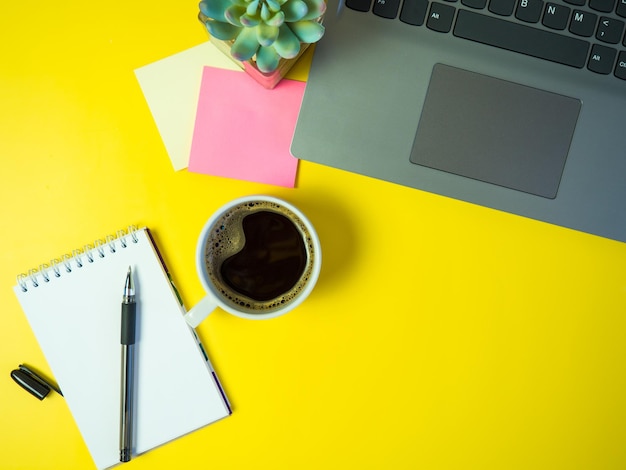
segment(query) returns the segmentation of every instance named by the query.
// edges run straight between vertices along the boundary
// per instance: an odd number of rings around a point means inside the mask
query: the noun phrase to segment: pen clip
[[[48,394],[50,390],[53,390],[63,397],[63,395],[60,389],[55,385],[21,363],[16,370],[11,371],[11,376],[14,381],[24,389],[40,400],[43,400]]]

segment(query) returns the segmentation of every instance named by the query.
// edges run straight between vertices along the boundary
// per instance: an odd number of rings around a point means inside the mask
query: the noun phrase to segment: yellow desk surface
[[[93,464],[63,399],[52,394],[41,403],[12,383],[8,372],[23,362],[51,373],[12,291],[16,274],[129,224],[151,226],[188,307],[204,295],[193,264],[196,238],[208,215],[232,198],[262,192],[287,199],[309,215],[321,237],[325,262],[317,288],[304,305],[282,318],[261,322],[241,320],[219,310],[198,328],[234,407],[233,416],[134,459],[123,468],[300,469],[626,469],[626,245],[301,161],[296,190],[174,171],[134,75],[134,69],[203,42],[207,37],[196,19],[196,1],[137,1],[69,2],[9,2],[0,13],[0,156],[2,160],[0,252],[0,417],[0,469],[92,469]],[[292,76],[305,79],[302,67]]]

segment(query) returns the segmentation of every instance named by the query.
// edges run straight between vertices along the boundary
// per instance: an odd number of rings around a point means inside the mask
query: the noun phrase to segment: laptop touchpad
[[[433,71],[410,159],[413,163],[486,182],[548,198],[555,198],[581,105],[579,100],[448,66],[436,64]]]

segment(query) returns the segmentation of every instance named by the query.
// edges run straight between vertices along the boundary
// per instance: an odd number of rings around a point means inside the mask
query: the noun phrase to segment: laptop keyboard
[[[600,75],[611,75],[626,82],[626,0],[556,0],[548,2],[541,0],[446,0],[442,2],[423,0],[346,0],[346,7],[362,12],[369,12],[386,19],[398,19],[407,24],[426,28],[439,33],[451,33],[457,37],[580,69],[585,68]]]

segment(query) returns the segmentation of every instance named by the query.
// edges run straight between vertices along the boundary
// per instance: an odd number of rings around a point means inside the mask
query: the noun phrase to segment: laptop
[[[626,243],[626,0],[368,0],[329,0],[325,18],[326,32],[316,48],[291,148],[295,157]]]

